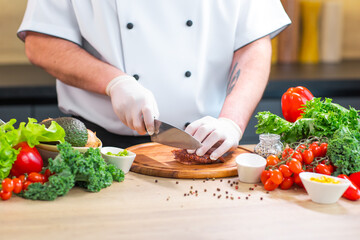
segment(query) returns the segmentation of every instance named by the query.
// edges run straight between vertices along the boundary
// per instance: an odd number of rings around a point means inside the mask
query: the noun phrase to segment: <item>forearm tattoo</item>
[[[232,91],[237,82],[240,75],[240,69],[239,69],[235,72],[236,69],[238,64],[236,62],[232,70],[231,71],[230,78],[229,76],[229,81],[227,87],[227,91],[226,95],[228,96]]]

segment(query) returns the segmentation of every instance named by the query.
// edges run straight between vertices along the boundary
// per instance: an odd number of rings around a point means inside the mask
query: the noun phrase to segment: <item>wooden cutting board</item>
[[[237,176],[237,167],[235,161],[236,156],[243,153],[253,152],[240,146],[230,154],[225,157],[226,162],[224,163],[209,164],[203,165],[188,165],[182,164],[176,161],[171,151],[175,148],[152,142],[153,143],[146,143],[129,147],[128,150],[137,154],[131,169],[132,172],[153,176],[172,178],[190,179],[194,178],[198,179],[205,178],[220,178]]]

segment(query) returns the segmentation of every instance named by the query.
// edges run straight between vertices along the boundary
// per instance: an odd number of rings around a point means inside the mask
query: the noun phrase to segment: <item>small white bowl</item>
[[[39,152],[44,161],[46,161],[50,158],[54,159],[59,153],[59,150],[57,149],[57,145],[49,144],[39,144],[35,146],[36,148]],[[72,147],[82,153],[85,153],[89,148],[90,147]],[[100,144],[98,148],[102,149],[102,143],[100,139],[97,139]]]
[[[312,201],[317,203],[324,204],[329,204],[336,203],[338,200],[348,188],[351,183],[346,179],[339,178],[322,174],[310,172],[303,172],[299,174],[299,175],[304,186]],[[319,178],[322,176],[326,176],[340,182],[338,184],[317,182],[309,179],[312,177]]]
[[[125,174],[128,173],[134,160],[136,156],[136,154],[132,152],[127,150],[128,151],[128,155],[126,156],[119,156],[109,155],[106,153],[110,152],[114,154],[118,154],[120,152],[124,150],[125,149],[114,147],[103,147],[101,150],[101,152],[102,156],[107,163],[112,164],[117,167],[123,170]]]
[[[244,153],[237,156],[235,161],[236,161],[238,173],[239,180],[242,182],[249,183],[256,183],[260,182],[261,173],[265,170],[266,164],[266,159],[261,156],[257,154],[251,153]]]

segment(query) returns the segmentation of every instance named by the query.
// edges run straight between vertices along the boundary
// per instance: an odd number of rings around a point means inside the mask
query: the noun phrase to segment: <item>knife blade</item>
[[[1,118],[0,120],[0,125],[6,124],[5,123]]]
[[[151,141],[178,148],[187,149],[196,149],[200,147],[201,147],[201,143],[192,136],[184,131],[176,127],[169,124],[156,119],[155,120],[155,130],[153,135],[151,135]]]

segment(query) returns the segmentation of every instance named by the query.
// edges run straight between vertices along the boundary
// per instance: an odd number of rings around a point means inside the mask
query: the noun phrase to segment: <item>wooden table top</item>
[[[242,183],[236,178],[210,179],[176,179],[162,178],[142,175],[131,172],[127,174],[124,182],[114,184],[98,193],[90,193],[78,188],[72,189],[69,194],[51,202],[25,200],[16,196],[7,201],[0,202],[0,239],[185,239],[329,239],[348,239],[360,236],[360,201],[352,202],[342,198],[335,204],[325,205],[313,203],[303,189],[277,190],[270,192],[265,191],[261,183],[256,185]]]

